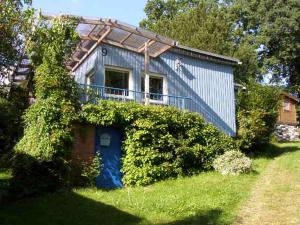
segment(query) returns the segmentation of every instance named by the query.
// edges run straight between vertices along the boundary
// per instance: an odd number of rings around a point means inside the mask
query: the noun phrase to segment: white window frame
[[[128,83],[128,96],[119,95],[113,94],[109,94],[105,93],[105,95],[109,97],[113,97],[122,96],[122,98],[134,99],[133,98],[133,85],[134,87],[133,75],[132,70],[128,68],[113,66],[106,66],[108,65],[104,66],[104,79],[103,81],[104,87],[107,87],[105,82],[106,78],[106,70],[109,70],[119,72],[127,72],[129,74]],[[112,86],[111,88],[113,88]]]
[[[167,104],[168,102],[168,83],[167,76],[163,74],[153,73],[151,73],[151,72],[147,74],[149,74],[149,78],[154,77],[158,78],[162,78],[163,80],[163,91],[162,96],[163,94],[163,99],[161,100],[157,100],[149,99],[149,102],[155,104]],[[143,80],[144,77],[145,79],[145,72],[142,72],[142,74],[140,80],[140,85]],[[150,78],[149,81],[150,83]]]
[[[94,69],[92,69],[88,71],[85,76],[85,85],[90,86],[88,85],[93,85],[91,82],[91,80],[92,76],[95,80],[95,73]]]

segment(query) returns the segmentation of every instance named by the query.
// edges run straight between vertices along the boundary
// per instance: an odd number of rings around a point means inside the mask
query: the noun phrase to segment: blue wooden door
[[[96,179],[96,186],[100,188],[110,189],[123,187],[122,180],[121,182],[122,175],[120,171],[121,167],[121,154],[122,134],[121,132],[113,128],[98,127],[96,130],[96,151],[100,153],[102,160],[102,169],[100,175]]]

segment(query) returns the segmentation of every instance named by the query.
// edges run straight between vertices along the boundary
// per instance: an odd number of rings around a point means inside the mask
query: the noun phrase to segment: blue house
[[[143,104],[173,105],[179,108],[200,113],[207,121],[212,123],[227,134],[234,136],[236,132],[234,89],[233,67],[240,63],[237,59],[208,52],[183,46],[175,41],[148,31],[128,25],[116,20],[106,19],[96,19],[80,18],[80,22],[77,28],[81,41],[68,65],[77,82],[97,90],[100,98],[122,101],[133,101]]]
[[[240,63],[237,59],[208,52],[183,46],[173,40],[145,30],[111,19],[94,19],[77,17],[80,22],[77,28],[81,40],[67,65],[76,82],[82,85],[85,90],[94,90],[98,98],[120,101],[133,101],[141,104],[170,105],[181,109],[197,112],[202,115],[206,121],[212,123],[225,133],[232,136],[236,135],[235,102],[233,68]],[[120,170],[121,146],[122,134],[111,128],[98,127],[89,131],[89,136],[95,136],[95,149],[101,152],[104,163],[104,171],[98,181],[98,187],[122,187]],[[84,101],[88,101],[90,96],[84,96]],[[111,141],[111,137],[120,137],[116,140]]]

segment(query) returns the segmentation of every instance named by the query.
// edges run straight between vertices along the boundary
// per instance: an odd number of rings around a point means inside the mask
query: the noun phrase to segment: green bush
[[[275,126],[278,116],[278,112],[280,101],[280,89],[273,87],[267,86],[263,86],[259,84],[254,81],[250,81],[248,85],[246,85],[246,90],[240,90],[238,94],[237,100],[237,119],[238,129],[237,136],[240,147],[242,150],[247,151],[253,150],[260,145],[268,142],[274,130]]]
[[[0,160],[4,156],[6,160],[10,158],[12,150],[14,146],[23,135],[23,126],[22,115],[28,106],[28,101],[26,91],[21,88],[17,87],[12,87],[9,94],[2,97],[0,94]]]
[[[84,122],[96,125],[115,127],[124,131],[123,154],[122,162],[123,182],[126,186],[133,185],[144,185],[148,184],[171,177],[175,177],[181,175],[188,175],[202,171],[212,169],[212,162],[215,157],[229,150],[238,149],[234,140],[224,134],[212,125],[205,123],[203,119],[199,114],[180,110],[173,107],[155,106],[144,106],[132,103],[121,103],[101,100],[98,105],[90,104],[84,106],[81,113],[81,122]]]
[[[95,186],[95,181],[97,176],[100,175],[101,167],[102,169],[101,157],[99,153],[97,153],[93,158],[91,163],[90,164],[83,162],[82,163],[82,167],[81,176],[83,179],[83,184],[89,186]]]
[[[70,173],[71,169],[70,162],[73,145],[72,134],[72,124],[75,119],[79,104],[78,102],[77,89],[75,82],[70,76],[64,65],[66,54],[71,51],[71,44],[76,43],[77,37],[76,33],[74,29],[75,23],[55,18],[49,27],[49,21],[40,21],[36,24],[33,34],[27,41],[27,50],[35,70],[34,78],[36,103],[31,106],[26,112],[24,118],[25,125],[24,134],[22,138],[17,144],[14,150],[14,156],[12,162],[12,174],[11,191],[21,196],[54,190],[58,188],[69,186],[70,182]]]
[[[236,151],[231,150],[226,152],[222,155],[218,156],[213,162],[213,166],[216,171],[224,175],[229,175],[227,174],[235,175],[243,173],[247,173],[251,171],[251,159],[245,156],[242,152]]]

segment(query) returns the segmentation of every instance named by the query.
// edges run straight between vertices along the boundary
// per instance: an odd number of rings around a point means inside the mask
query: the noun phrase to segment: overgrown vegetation
[[[76,84],[70,77],[64,66],[64,60],[70,52],[70,48],[76,44],[77,40],[77,35],[74,30],[74,22],[58,18],[51,21],[51,23],[42,20],[37,23],[30,39],[28,39],[27,49],[32,57],[31,60],[35,68],[35,94],[37,102],[28,109],[24,117],[25,121],[25,128],[24,135],[15,148],[15,153],[12,166],[13,177],[12,184],[12,191],[19,195],[25,195],[47,190],[53,190],[59,187],[68,185],[70,168],[69,165],[70,154],[72,147],[72,138],[71,129],[78,105],[77,101]]]
[[[30,7],[32,1],[28,0],[7,0],[3,1],[0,1],[0,161],[5,153],[6,158],[1,161],[6,161],[10,158],[11,152],[16,142],[21,138],[23,131],[22,121],[21,117],[28,105],[27,94],[26,90],[12,85],[12,80],[11,75],[24,54],[24,38],[31,25],[29,22],[33,11]]]
[[[8,96],[4,95],[4,96],[0,94],[0,159],[6,155],[5,159],[2,159],[3,162],[10,158],[12,149],[17,142],[22,136],[23,132],[23,122],[21,117],[25,110],[28,106],[28,101],[26,93],[22,88],[18,87],[13,87],[11,92]]]
[[[131,103],[122,103],[106,101],[100,101],[98,105],[90,104],[83,107],[81,115],[82,122],[86,122],[96,125],[117,127],[125,132],[125,139],[123,143],[123,162],[122,167],[124,185],[144,185],[168,178],[183,175],[189,175],[202,171],[211,169],[213,159],[218,155],[230,150],[236,150],[237,147],[233,139],[224,134],[212,125],[206,123],[198,113],[184,112],[172,107],[152,106],[144,106]]]
[[[248,222],[247,218],[259,215],[266,224],[270,224],[268,219],[273,215],[272,222],[285,221],[299,221],[299,202],[294,198],[299,195],[297,187],[299,180],[300,170],[299,166],[300,148],[299,143],[286,143],[271,146],[267,149],[261,150],[267,154],[253,159],[253,173],[236,176],[223,176],[215,172],[202,173],[194,176],[162,181],[146,187],[137,187],[107,191],[93,188],[84,188],[76,189],[71,192],[58,192],[37,197],[0,205],[0,220],[2,225],[24,225],[41,224],[50,225],[57,224],[72,225],[77,224],[92,225],[101,223],[101,225],[135,225],[170,224],[174,225],[217,224],[227,225],[233,224],[241,208],[247,201],[252,193],[262,197],[250,200],[251,207],[245,209],[244,219]],[[273,181],[266,186],[257,184],[264,183],[266,179]],[[278,160],[272,160],[276,155]],[[289,170],[285,171],[287,166]]]
[[[278,88],[270,86],[263,86],[250,79],[249,84],[245,85],[246,90],[240,90],[238,94],[237,101],[237,113],[238,133],[237,135],[239,144],[241,149],[245,151],[259,151],[259,146],[268,142],[274,130],[276,121],[278,116],[278,110],[280,105],[281,99],[281,90]]]
[[[267,73],[273,76],[273,80],[280,81],[285,78],[289,87],[293,87],[293,91],[299,94],[300,79],[299,72],[300,28],[299,30],[300,10],[300,6],[298,0],[228,0],[224,1],[202,0],[148,0],[144,10],[147,17],[140,24],[141,26],[163,35],[173,38],[188,46],[231,56],[238,58],[243,64],[235,69],[235,80],[246,82],[248,77],[261,79],[263,75]]]
[[[243,173],[249,173],[251,170],[251,159],[245,156],[242,152],[236,151],[227,151],[222,155],[218,156],[213,162],[213,166],[215,170],[223,175],[237,175]]]

